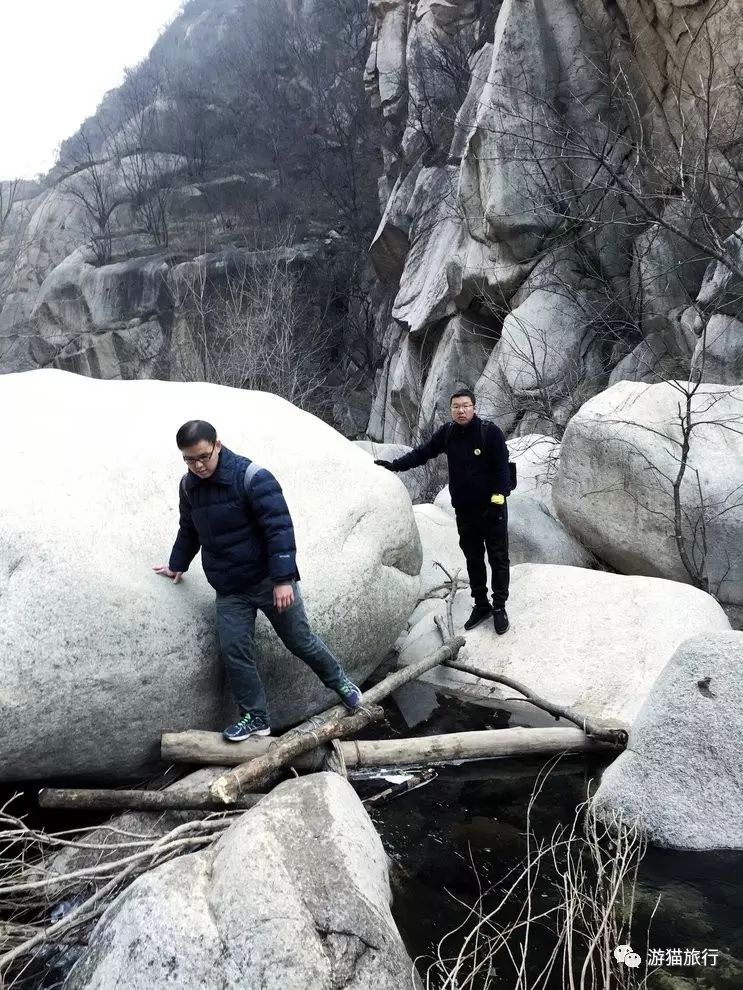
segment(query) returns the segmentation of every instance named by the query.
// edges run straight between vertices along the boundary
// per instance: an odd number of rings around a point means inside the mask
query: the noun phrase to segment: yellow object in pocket
[[[491,503],[501,506],[505,504],[505,496],[501,494],[493,494],[490,499]]]

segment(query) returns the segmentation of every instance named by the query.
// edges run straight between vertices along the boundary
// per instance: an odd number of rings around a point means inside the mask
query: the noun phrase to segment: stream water
[[[395,917],[409,951],[424,978],[442,937],[462,925],[457,936],[446,941],[443,954],[456,952],[473,924],[469,908],[485,890],[484,909],[494,908],[503,877],[525,860],[527,811],[533,788],[546,759],[480,761],[440,768],[434,781],[370,810],[391,861]],[[656,990],[743,990],[743,853],[689,853],[648,848],[641,863],[634,898],[634,918],[630,941],[638,954],[651,965],[648,986]],[[538,839],[550,837],[558,823],[570,827],[578,807],[585,801],[590,782],[597,782],[604,762],[573,756],[562,758],[546,776],[530,816],[531,833]],[[390,728],[395,735],[419,735],[504,726],[509,715],[440,698],[440,706],[425,723],[410,730],[398,719]],[[531,935],[530,974],[536,974],[555,944],[550,928],[536,926]],[[555,872],[545,869],[537,882],[533,900],[543,908],[555,903]],[[489,986],[513,990],[513,969],[504,965]],[[497,918],[502,924],[515,919],[517,905],[505,906]],[[356,782],[361,794],[380,789],[380,782]],[[431,989],[441,985],[440,974],[431,970]],[[550,986],[563,990],[562,978],[556,977]],[[458,985],[473,990],[483,983]]]
[[[545,759],[481,761],[439,768],[435,779],[421,787],[369,809],[391,861],[391,880],[394,896],[393,913],[408,949],[424,979],[442,937],[462,926],[445,944],[444,954],[456,953],[473,921],[469,909],[483,892],[484,909],[493,908],[503,877],[523,861],[526,851],[526,814],[533,788]],[[648,986],[654,990],[743,990],[743,853],[681,853],[650,849],[643,860],[636,889],[634,925],[630,941],[645,962],[651,948],[656,956]],[[602,762],[573,756],[562,758],[545,778],[531,814],[531,829],[536,838],[550,836],[558,823],[568,826],[586,797],[589,781],[599,778]],[[512,715],[438,697],[438,706],[423,722],[411,727],[394,708],[382,733],[376,727],[368,737],[423,735],[467,729],[496,728],[515,723]],[[532,929],[529,967],[534,975],[555,944],[548,925]],[[23,802],[33,821],[57,829],[92,824],[102,819],[44,817],[33,806],[33,788]],[[533,902],[547,908],[555,900],[555,873],[545,869],[534,887]],[[500,965],[491,982],[458,983],[457,990],[473,990],[485,986],[513,990],[513,970]],[[44,978],[24,981],[23,990],[49,990],[62,984],[64,961]],[[391,785],[384,778],[361,776],[353,781],[363,798]],[[515,919],[516,908],[506,906],[497,918],[502,923]],[[443,985],[441,973],[431,970],[429,987],[436,990]],[[557,976],[549,987],[564,990],[562,980]]]

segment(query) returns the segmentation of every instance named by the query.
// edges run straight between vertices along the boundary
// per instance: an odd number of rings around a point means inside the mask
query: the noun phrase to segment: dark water
[[[526,811],[534,785],[547,760],[546,759],[482,761],[439,769],[435,781],[370,811],[393,864],[394,914],[409,951],[424,976],[442,936],[468,920],[466,905],[474,904],[482,890],[496,888],[482,903],[492,909],[501,879],[523,861],[526,851]],[[648,985],[655,990],[690,990],[696,988],[743,990],[743,853],[684,853],[648,849],[642,862],[635,897],[631,945],[645,960],[654,948]],[[576,808],[585,801],[590,782],[597,784],[604,762],[573,756],[561,759],[546,777],[531,815],[531,831],[537,838],[550,836],[558,822],[568,826],[573,822]],[[503,726],[509,716],[440,699],[441,706],[426,724],[411,731],[393,717],[389,731],[396,736]],[[534,932],[533,966],[545,961],[555,942],[549,929]],[[554,875],[545,871],[535,892],[536,901],[544,906],[555,902]],[[512,970],[505,969],[491,986],[512,988]],[[356,786],[371,793],[386,785],[366,780]],[[551,986],[563,990],[560,977]],[[690,952],[699,950],[699,962]],[[439,986],[432,974],[431,987]]]
[[[526,851],[526,808],[545,759],[480,761],[438,769],[433,782],[369,810],[392,862],[393,912],[408,949],[423,977],[442,937],[468,920],[468,909],[482,891],[494,888],[483,900],[484,907],[492,906],[503,876],[522,862]],[[632,946],[646,958],[648,946],[658,950],[682,950],[699,950],[700,962],[692,966],[675,965],[677,957],[669,957],[647,983],[652,990],[743,990],[743,854],[669,852],[649,849],[643,861],[636,893]],[[551,770],[532,809],[531,828],[536,837],[549,837],[558,822],[569,826],[592,781],[597,781],[603,765],[599,760],[573,756],[561,759]],[[410,729],[392,705],[387,726],[367,731],[369,738],[423,735],[467,729],[499,728],[515,722],[507,712],[485,709],[439,698],[439,706],[425,722]],[[98,823],[103,817],[56,815],[51,819],[34,807],[35,787],[28,788],[21,805],[29,812],[29,823],[59,830]],[[49,990],[60,985],[72,960],[60,960],[60,966],[39,969],[47,974],[25,981],[23,990]],[[533,967],[546,958],[555,941],[547,925],[533,932]],[[554,902],[554,876],[545,872],[535,891],[535,900],[546,907]],[[390,785],[378,778],[353,781],[363,798]],[[505,969],[488,986],[511,990],[515,982]],[[709,952],[703,966],[700,953],[704,950],[718,950],[715,966]],[[447,945],[451,947],[467,928],[467,924]],[[564,990],[558,977],[551,987]],[[470,990],[484,984],[459,984]],[[441,985],[432,975],[431,990]],[[649,939],[646,932],[654,910]]]

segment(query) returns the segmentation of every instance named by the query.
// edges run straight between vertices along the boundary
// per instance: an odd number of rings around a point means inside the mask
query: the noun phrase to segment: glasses
[[[466,410],[473,407],[473,404],[470,402],[466,403],[458,404],[457,405],[453,404],[451,406],[451,411],[456,412]]]
[[[211,451],[207,454],[192,456],[183,455],[183,461],[188,465],[194,465],[198,463],[202,464],[206,464],[212,457],[216,447],[216,442],[212,447]]]

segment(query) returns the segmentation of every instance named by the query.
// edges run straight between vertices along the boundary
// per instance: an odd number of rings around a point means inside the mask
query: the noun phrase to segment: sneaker
[[[505,607],[496,608],[492,611],[495,631],[499,635],[505,634],[509,627],[509,622]]]
[[[247,711],[235,724],[229,726],[223,730],[223,737],[229,741],[236,742],[244,741],[252,736],[266,736],[270,735],[270,728],[266,719],[261,716],[254,715]]]
[[[471,614],[464,624],[464,628],[467,632],[491,617],[492,611],[489,604],[478,604],[476,603],[473,608]]]
[[[345,675],[335,689],[345,707],[352,711],[361,706],[363,696],[361,690]]]

